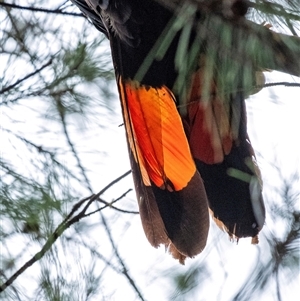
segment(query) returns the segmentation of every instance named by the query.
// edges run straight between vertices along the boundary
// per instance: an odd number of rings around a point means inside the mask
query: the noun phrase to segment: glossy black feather
[[[143,84],[155,87],[166,86],[172,90],[178,76],[175,60],[181,29],[175,34],[164,56],[158,60],[150,55],[166,27],[174,16],[172,12],[153,0],[113,0],[97,5],[97,1],[93,0],[91,8],[83,0],[72,0],[93,23],[99,30],[107,35],[110,40],[116,75],[134,80],[141,67],[146,60],[151,60],[139,81]],[[254,155],[247,135],[245,105],[242,93],[238,93],[232,97],[231,107],[236,107],[239,115],[239,119],[231,118],[231,122],[237,121],[236,127],[238,134],[231,151],[220,164],[206,164],[196,159],[196,165],[203,179],[210,207],[214,213],[214,216],[224,224],[229,234],[239,237],[250,236],[255,237],[261,228],[264,221],[264,209],[260,185],[252,186],[248,182],[233,176],[228,172],[235,169],[248,174],[250,179],[258,179],[258,174],[246,161]],[[155,247],[162,243],[176,249],[173,254],[179,252],[178,259],[183,260],[180,256],[193,256],[199,253],[205,245],[208,228],[207,212],[203,211],[203,197],[205,193],[201,179],[198,174],[191,180],[192,184],[186,191],[172,192],[159,188],[154,185],[147,187],[143,184],[138,166],[131,154],[132,166],[139,203],[141,216],[145,232],[151,244]],[[188,43],[192,45],[197,35],[193,28]],[[255,214],[253,208],[257,202],[259,204],[260,212],[260,218]],[[185,78],[187,89],[190,82]],[[195,63],[194,72],[199,67]],[[199,18],[201,11],[194,16]],[[128,109],[123,108],[123,113]],[[201,232],[201,238],[197,237]]]

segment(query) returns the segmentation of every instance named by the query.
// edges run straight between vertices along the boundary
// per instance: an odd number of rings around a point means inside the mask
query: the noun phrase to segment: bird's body
[[[254,161],[254,153],[247,135],[244,96],[242,92],[231,93],[224,100],[218,90],[218,83],[213,75],[206,81],[207,60],[202,42],[193,58],[190,51],[199,39],[197,28],[191,23],[190,32],[184,32],[184,27],[177,26],[175,13],[154,0],[85,0],[72,0],[89,17],[97,28],[106,34],[110,42],[127,135],[128,146],[141,217],[146,236],[152,245],[156,247],[160,244],[166,245],[173,256],[183,263],[186,257],[192,257],[200,253],[205,246],[209,227],[208,206],[218,224],[232,236],[239,237],[256,237],[264,222],[264,209],[259,181],[259,172]],[[197,11],[193,17],[201,21],[201,12]],[[189,64],[189,69],[178,65],[179,61]],[[181,70],[187,70],[183,76]],[[181,42],[186,37],[186,43]]]

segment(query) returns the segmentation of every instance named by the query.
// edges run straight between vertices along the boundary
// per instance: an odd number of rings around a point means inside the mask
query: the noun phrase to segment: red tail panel
[[[181,119],[177,111],[172,93],[166,87],[156,88],[144,86],[132,81],[128,81],[119,85],[121,88],[122,99],[127,100],[126,105],[130,114],[131,128],[135,145],[131,145],[133,152],[137,153],[139,158],[139,164],[143,165],[143,170],[146,171],[152,182],[158,187],[165,189],[178,191],[186,187],[188,183],[196,172],[195,164],[191,154],[182,124]],[[145,184],[149,185],[146,180]]]
[[[192,85],[190,94],[188,97],[188,105],[187,118],[189,137],[189,143],[193,157],[208,164],[221,163],[224,159],[224,155],[228,155],[232,147],[233,139],[230,124],[230,119],[228,111],[228,105],[216,95],[216,88],[212,79],[211,82],[204,82],[207,75],[200,68],[194,75],[192,79]],[[206,91],[203,87],[207,88]]]

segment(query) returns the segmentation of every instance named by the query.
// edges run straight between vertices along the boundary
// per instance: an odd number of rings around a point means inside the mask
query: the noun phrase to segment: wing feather
[[[185,257],[192,257],[200,253],[205,248],[209,226],[208,207],[206,194],[203,182],[195,166],[187,141],[180,117],[177,111],[172,93],[166,87],[156,88],[142,85],[130,80],[125,81],[120,77],[118,81],[119,89],[127,135],[129,150],[143,228],[150,243],[156,248],[159,244],[164,244],[172,254],[176,258],[183,264]]]

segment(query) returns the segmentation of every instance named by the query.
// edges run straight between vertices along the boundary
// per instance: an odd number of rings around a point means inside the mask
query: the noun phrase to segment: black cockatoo
[[[164,244],[172,255],[183,264],[186,257],[193,257],[201,252],[205,247],[209,228],[209,210],[218,225],[233,238],[251,237],[255,240],[264,223],[265,211],[262,197],[259,170],[255,162],[255,156],[247,134],[244,90],[237,84],[236,91],[225,92],[220,80],[218,65],[210,64],[212,48],[204,41],[208,35],[205,31],[207,20],[204,15],[210,10],[209,6],[202,10],[195,6],[186,5],[186,9],[176,11],[162,1],[146,0],[72,0],[100,31],[104,33],[110,41],[112,55],[127,135],[128,147],[142,224],[148,240],[155,247]],[[239,69],[230,76],[239,83],[241,74]],[[216,52],[215,58],[221,62],[224,57]],[[216,16],[222,18],[222,12],[217,12]],[[186,21],[190,26],[183,26]],[[237,60],[241,65],[244,60]],[[238,14],[232,18],[242,17]],[[181,1],[184,5],[187,1]]]

